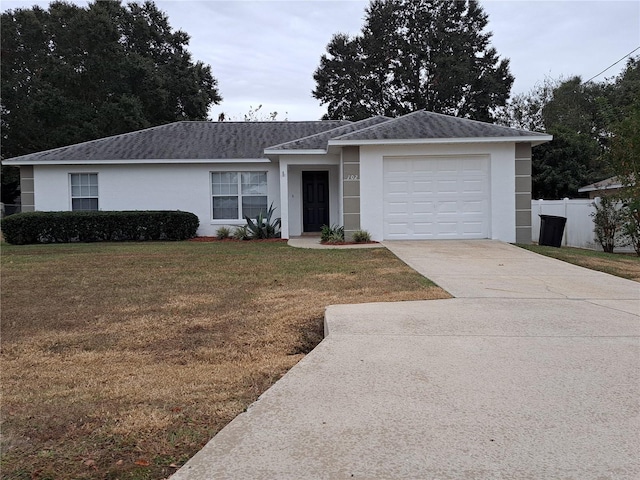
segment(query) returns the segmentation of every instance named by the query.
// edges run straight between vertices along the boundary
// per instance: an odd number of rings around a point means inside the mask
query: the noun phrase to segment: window
[[[258,214],[267,212],[267,172],[211,172],[213,206],[213,220],[224,219],[232,220],[243,219],[246,215],[254,219]]]
[[[98,175],[95,173],[86,174],[70,174],[71,184],[71,205],[73,211],[81,211],[83,210],[98,211]]]

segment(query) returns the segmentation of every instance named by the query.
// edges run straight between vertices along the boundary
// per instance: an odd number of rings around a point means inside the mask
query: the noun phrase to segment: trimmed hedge
[[[199,222],[198,217],[193,213],[177,211],[67,211],[63,212],[28,212],[11,215],[2,219],[1,225],[2,233],[7,242],[13,244],[87,242],[108,241],[183,240],[195,237]]]

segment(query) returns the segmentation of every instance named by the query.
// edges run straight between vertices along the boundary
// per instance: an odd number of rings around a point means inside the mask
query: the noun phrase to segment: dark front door
[[[310,171],[308,172],[302,172],[303,200],[303,232],[320,232],[322,225],[329,225],[329,204],[328,171]]]

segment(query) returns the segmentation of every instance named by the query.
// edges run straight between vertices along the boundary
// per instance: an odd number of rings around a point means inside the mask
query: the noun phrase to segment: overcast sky
[[[223,102],[213,107],[210,114],[215,120],[222,111],[229,117],[240,120],[250,107],[262,106],[261,113],[277,111],[279,120],[318,120],[326,110],[310,95],[315,85],[312,76],[332,35],[339,33],[359,34],[367,1],[357,0],[222,1],[218,0],[160,0],[155,3],[166,13],[173,28],[183,30],[191,36],[189,47],[194,59],[210,65],[218,83]],[[580,75],[586,81],[640,45],[640,0],[611,1],[531,0],[480,0],[489,17],[488,30],[493,31],[493,44],[501,57],[510,59],[511,71],[516,79],[511,93],[527,92],[547,76],[554,78]],[[46,7],[49,1],[17,0],[1,0],[1,10],[30,7],[33,3]],[[616,76],[625,65],[623,61],[595,80]],[[86,0],[72,2],[86,6]]]

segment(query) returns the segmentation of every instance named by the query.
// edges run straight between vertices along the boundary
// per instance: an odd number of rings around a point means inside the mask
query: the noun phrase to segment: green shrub
[[[247,216],[244,217],[247,222],[246,228],[249,238],[254,239],[262,239],[279,238],[280,236],[281,218],[277,218],[272,221],[272,216],[275,210],[272,203],[267,212],[265,217],[262,212],[256,217],[255,222]]]
[[[624,223],[622,227],[622,233],[628,244],[632,245],[637,255],[640,256],[640,199],[636,198],[630,200],[625,203],[622,209]]]
[[[216,237],[220,240],[228,239],[230,237],[231,233],[230,229],[224,226],[219,228],[216,231]]]
[[[357,243],[366,243],[371,241],[371,236],[368,231],[364,230],[358,230],[353,233],[352,237],[354,242]]]
[[[344,242],[344,227],[336,225],[329,226],[324,224],[321,228],[321,243],[339,243]]]
[[[335,244],[344,243],[344,238],[340,233],[336,232],[333,232],[335,233],[329,235],[326,240],[322,241],[321,239],[321,243],[330,244]]]
[[[199,222],[198,217],[192,213],[176,211],[78,211],[76,212],[28,212],[12,215],[2,219],[1,227],[5,240],[12,244],[55,243],[113,241],[182,240],[195,237]]]
[[[590,215],[593,217],[595,238],[601,245],[604,251],[609,253],[613,253],[615,247],[620,245],[623,237],[624,214],[616,200],[608,196],[602,196],[600,200],[593,203],[596,211]]]

